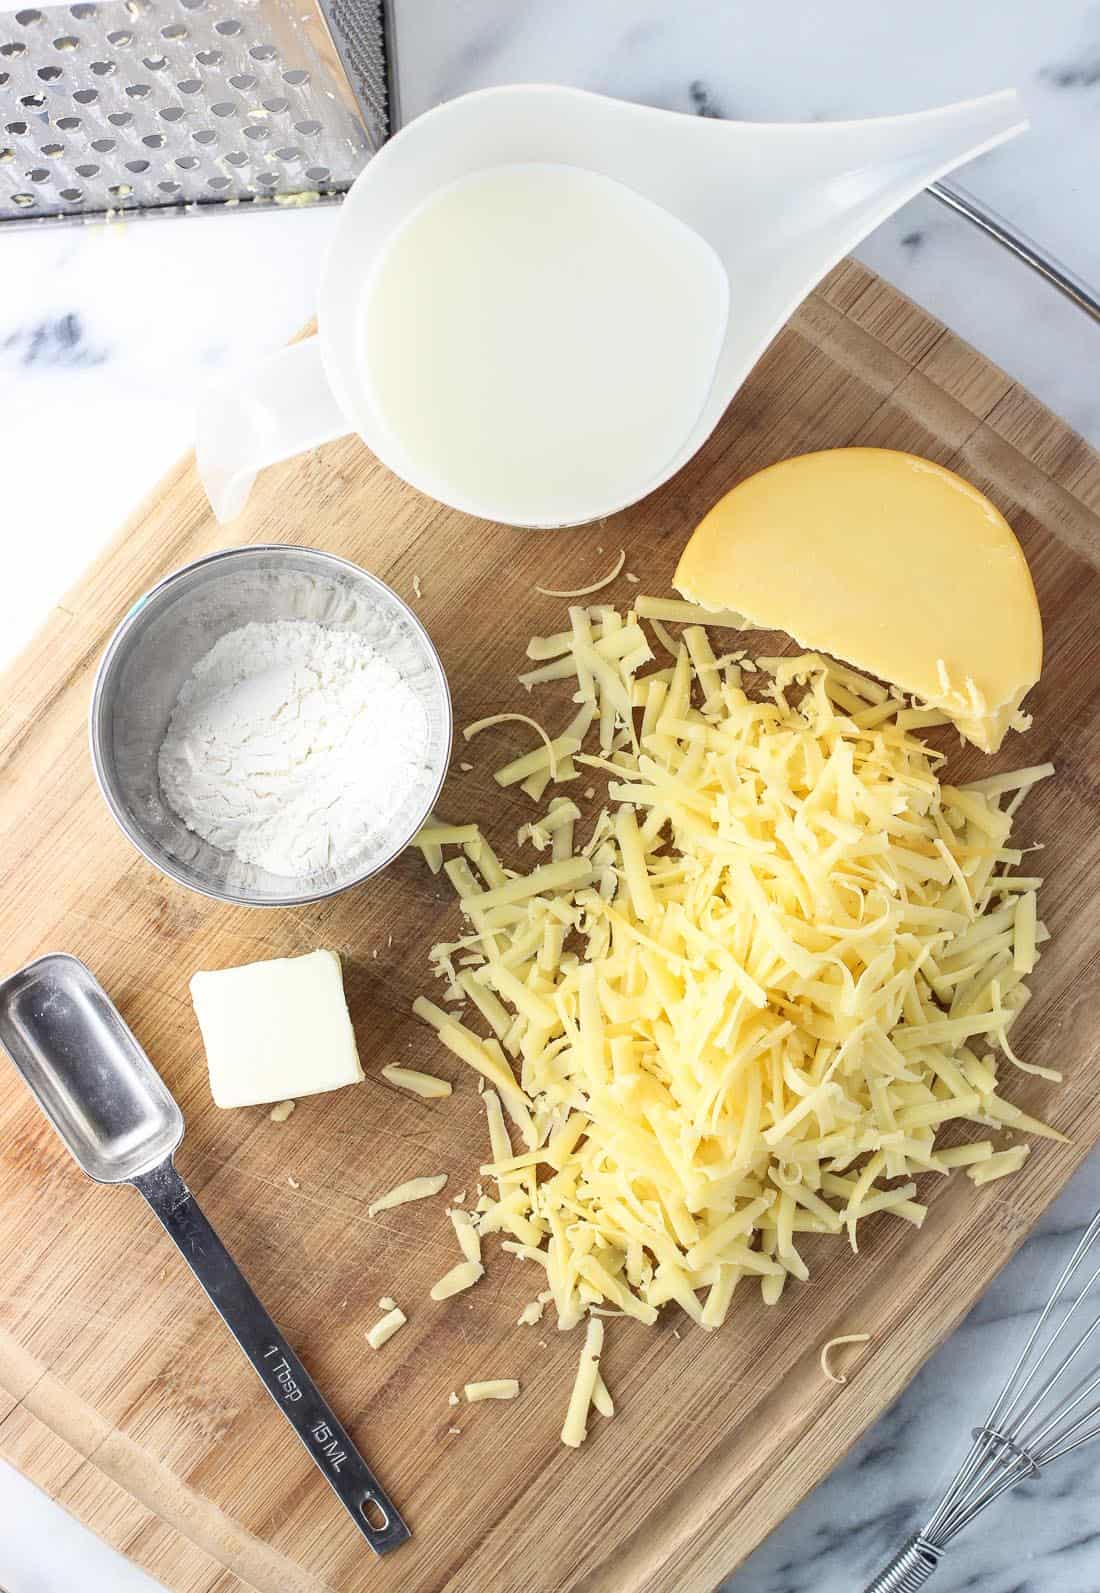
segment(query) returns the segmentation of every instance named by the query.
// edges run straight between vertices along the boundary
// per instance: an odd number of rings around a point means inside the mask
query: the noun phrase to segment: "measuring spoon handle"
[[[397,1547],[411,1536],[407,1525],[224,1246],[170,1159],[132,1180],[186,1260],[273,1399],[373,1550],[381,1555]]]

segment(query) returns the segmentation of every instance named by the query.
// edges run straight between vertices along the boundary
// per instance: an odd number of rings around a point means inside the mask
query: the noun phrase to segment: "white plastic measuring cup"
[[[219,521],[229,521],[243,509],[260,468],[355,431],[384,464],[420,491],[433,492],[377,415],[367,389],[357,322],[369,273],[393,233],[423,201],[445,185],[474,172],[512,162],[550,162],[582,167],[619,181],[678,217],[712,244],[729,274],[732,312],[710,394],[693,429],[658,481],[642,479],[618,503],[596,503],[573,524],[625,507],[675,473],[703,444],[750,370],[790,314],[823,275],[885,218],[936,178],[1026,129],[1026,121],[1014,91],[905,116],[836,123],[754,124],[688,116],[554,85],[521,85],[482,90],[448,102],[409,123],[368,163],[345,200],[320,289],[317,336],[285,348],[212,393],[200,418],[197,452],[200,475]],[[493,519],[493,505],[469,501],[452,506]]]

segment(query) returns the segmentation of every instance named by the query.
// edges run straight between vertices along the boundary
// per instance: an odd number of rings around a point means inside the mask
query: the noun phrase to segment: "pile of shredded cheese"
[[[557,793],[517,838],[534,852],[526,872],[505,869],[477,827],[430,823],[418,842],[432,870],[444,869],[460,899],[464,931],[433,949],[443,1005],[421,998],[414,1009],[483,1080],[492,1155],[480,1171],[496,1183],[472,1214],[479,1235],[507,1234],[506,1248],[541,1268],[562,1328],[596,1309],[651,1322],[671,1300],[708,1329],[722,1324],[739,1281],[754,1278],[773,1304],[790,1278],[807,1278],[803,1235],[846,1234],[855,1250],[861,1221],[883,1210],[919,1226],[925,1215],[916,1178],[964,1166],[977,1184],[1019,1169],[1029,1148],[1006,1131],[1063,1138],[1002,1098],[1005,1065],[1059,1077],[1017,1059],[1008,1038],[1047,933],[1037,914],[1039,878],[1016,873],[1026,854],[1010,840],[1018,805],[1049,764],[956,786],[940,782],[943,757],[914,734],[944,718],[819,655],[751,660],[742,651],[716,658],[706,625],[737,622],[675,601],[639,597],[626,614],[607,606],[570,608],[570,630],[531,641],[525,687],[561,681],[573,693],[568,723],[496,774],[535,800],[598,769],[608,777],[607,803],[587,826],[570,795]],[[989,1132],[943,1147],[943,1132],[975,1124]],[[674,639],[667,624],[699,618]]]

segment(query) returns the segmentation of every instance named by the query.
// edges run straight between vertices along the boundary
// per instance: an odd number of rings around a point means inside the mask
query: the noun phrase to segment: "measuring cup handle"
[[[314,336],[281,349],[254,367],[232,374],[205,396],[198,419],[196,449],[197,470],[217,519],[224,524],[243,510],[259,470],[347,434],[351,428],[327,380],[318,337]]]
[[[406,1524],[233,1260],[170,1159],[132,1180],[177,1246],[253,1366],[267,1390],[376,1554],[385,1554],[411,1536]]]

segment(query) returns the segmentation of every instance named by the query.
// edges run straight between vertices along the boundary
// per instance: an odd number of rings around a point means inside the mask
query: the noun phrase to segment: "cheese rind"
[[[673,584],[684,596],[711,609],[725,606],[741,612],[753,627],[787,631],[798,643],[846,659],[946,713],[966,738],[987,752],[997,751],[1028,690],[1039,678],[1042,660],[1042,624],[1027,561],[1012,530],[994,505],[969,483],[939,465],[906,453],[876,448],[849,448],[802,455],[771,466],[742,482],[716,504],[700,524],[682,553]]]
[[[216,1105],[225,1108],[292,1100],[359,1082],[364,1078],[344,994],[340,958],[330,950],[318,950],[301,957],[273,959],[221,970],[196,972],[189,984],[208,1062],[211,1092]]]

